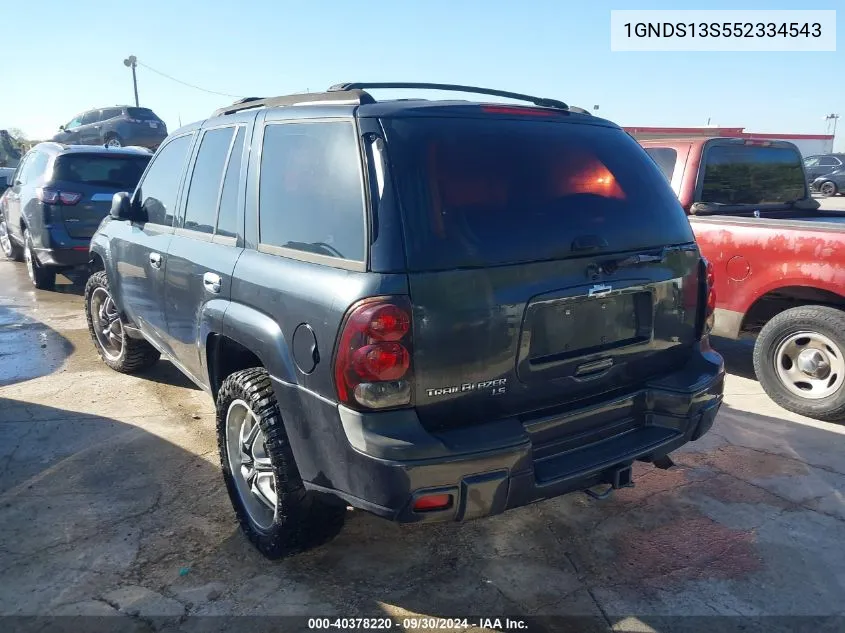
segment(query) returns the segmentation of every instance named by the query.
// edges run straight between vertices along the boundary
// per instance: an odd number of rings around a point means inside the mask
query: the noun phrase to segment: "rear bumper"
[[[308,488],[341,497],[351,505],[398,522],[462,521],[500,513],[506,510],[611,481],[615,473],[637,460],[650,462],[700,437],[710,429],[723,399],[724,366],[720,356],[708,348],[678,371],[651,382],[636,391],[590,407],[530,420],[511,418],[442,433],[431,434],[420,425],[413,410],[361,414],[299,392],[299,397],[309,399],[308,414],[321,411],[315,424],[307,430],[287,422],[295,412],[282,410],[299,468]],[[423,494],[452,494],[453,504],[444,510],[414,512],[414,500]],[[291,403],[292,387],[273,381],[281,402]],[[331,433],[325,443],[316,432]]]
[[[37,231],[33,236],[33,247],[39,263],[43,266],[50,266],[67,268],[87,265],[90,259],[90,238],[74,238],[68,235],[63,226],[53,225],[43,231],[46,235],[41,235],[42,231]]]

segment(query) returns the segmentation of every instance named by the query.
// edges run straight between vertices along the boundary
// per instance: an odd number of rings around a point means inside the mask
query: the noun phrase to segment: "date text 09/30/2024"
[[[407,617],[404,618],[377,617],[373,618],[308,618],[308,630],[379,630],[396,629],[428,631],[432,630],[459,631],[474,628],[489,629],[503,631],[516,630],[528,630],[528,625],[526,621],[519,619],[490,617],[468,618]]]

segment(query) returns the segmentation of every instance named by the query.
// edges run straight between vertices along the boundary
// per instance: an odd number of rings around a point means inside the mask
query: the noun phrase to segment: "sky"
[[[13,12],[5,11],[0,72],[0,128],[21,128],[30,139],[46,139],[81,110],[133,102],[131,71],[122,62],[130,54],[137,56],[140,105],[152,108],[171,129],[209,116],[213,110],[242,96],[269,96],[307,90],[320,91],[335,83],[350,81],[420,81],[469,84],[553,97],[586,108],[599,105],[599,114],[625,126],[700,126],[708,123],[760,132],[825,134],[827,113],[845,114],[845,44],[840,36],[838,52],[679,53],[675,52],[610,52],[610,9],[839,9],[836,30],[844,34],[845,7],[840,0],[787,1],[619,1],[525,0],[517,1],[363,0],[359,2],[263,0],[220,1],[148,0],[104,3],[91,0],[43,0],[16,4]],[[205,89],[235,96],[209,94],[158,75],[148,67]],[[835,149],[845,151],[845,120],[841,119]]]

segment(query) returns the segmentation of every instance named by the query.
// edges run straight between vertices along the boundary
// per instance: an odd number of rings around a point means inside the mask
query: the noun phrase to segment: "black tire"
[[[306,490],[299,473],[267,371],[261,367],[242,370],[232,374],[225,379],[217,396],[217,422],[218,444],[224,481],[241,528],[249,540],[267,559],[277,559],[318,546],[333,538],[342,528],[346,511],[345,504],[326,499]],[[239,492],[235,477],[242,477],[240,472],[233,474],[228,455],[227,418],[231,404],[237,400],[245,402],[254,414],[263,435],[265,451],[271,462],[277,500],[271,526],[262,527],[252,518]]]
[[[119,135],[112,133],[108,133],[104,138],[104,145],[112,147],[124,147],[124,142]]]
[[[841,356],[845,351],[845,312],[831,307],[810,305],[790,309],[780,313],[770,320],[762,329],[755,344],[753,356],[755,373],[763,388],[770,398],[785,409],[818,420],[839,422],[845,420],[845,382],[831,395],[818,399],[803,398],[790,391],[778,375],[776,368],[776,353],[781,344],[794,334],[802,332],[819,333],[831,341],[839,348],[835,352]]]
[[[8,227],[4,218],[0,215],[0,249],[5,257],[13,261],[22,261],[23,257],[23,250],[21,246],[14,241],[8,231]]]
[[[823,181],[819,186],[819,191],[822,196],[827,197],[833,197],[838,193],[838,189],[836,185],[833,181]]]
[[[85,310],[89,332],[95,347],[103,362],[115,371],[128,374],[136,373],[150,367],[160,359],[160,352],[145,340],[131,338],[124,333],[122,348],[116,357],[108,354],[100,342],[95,332],[94,317],[92,313],[92,297],[96,289],[103,289],[111,296],[108,278],[105,271],[98,271],[89,277],[84,290]]]
[[[36,256],[31,235],[28,229],[24,229],[24,258],[26,262],[28,273],[33,284],[37,289],[48,290],[55,289],[56,270],[52,268],[43,266],[40,264]]]

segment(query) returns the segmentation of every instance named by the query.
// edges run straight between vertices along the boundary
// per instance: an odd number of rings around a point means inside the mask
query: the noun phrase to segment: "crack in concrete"
[[[593,602],[598,609],[609,628],[612,630],[613,625],[611,620],[609,616],[604,608],[595,596],[594,591],[592,587],[588,587],[587,592]]]
[[[36,429],[31,425],[26,427],[25,431],[19,436],[14,448],[6,457],[2,471],[0,471],[0,478],[7,474],[15,456],[26,438]]]
[[[590,531],[596,531],[602,526],[610,520],[619,518],[634,511],[642,509],[652,503],[654,499],[662,495],[672,495],[679,490],[714,478],[718,476],[715,472],[704,477],[688,481],[663,491],[659,491],[650,496],[646,497],[640,501],[627,506],[618,512],[603,517],[591,526]],[[686,469],[690,471],[696,469]]]
[[[845,476],[845,472],[838,471],[834,468],[827,465],[814,463],[810,461],[806,461],[792,456],[742,444],[738,442],[733,442],[724,436],[717,433],[713,434],[723,439],[729,445],[717,447],[713,450],[723,452],[732,448],[741,448],[776,458],[784,459],[833,474]]]
[[[36,552],[26,552],[7,550],[9,554],[16,557],[7,568],[12,567],[23,559],[28,563],[38,560],[45,556],[66,548],[70,550],[97,537],[102,537],[103,530],[116,528],[125,523],[154,512],[158,510],[163,493],[159,489],[152,504],[144,510],[128,514],[110,522],[98,524],[91,533],[73,537],[73,542],[62,541],[41,547]]]

